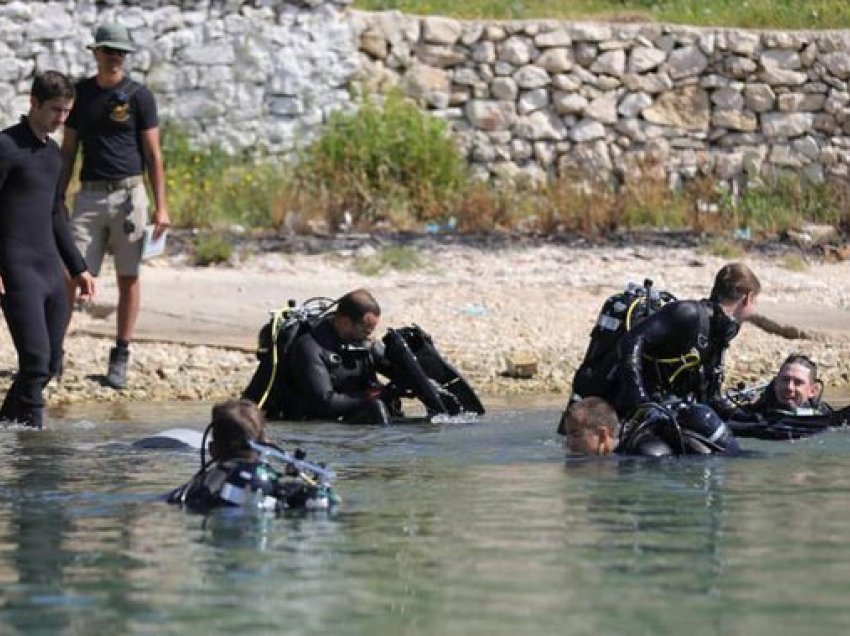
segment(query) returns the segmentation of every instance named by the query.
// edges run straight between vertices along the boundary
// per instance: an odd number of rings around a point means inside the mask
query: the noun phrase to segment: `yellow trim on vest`
[[[695,347],[691,351],[681,356],[670,358],[653,358],[645,354],[643,355],[644,359],[658,363],[665,364],[674,364],[681,363],[681,366],[672,373],[667,381],[670,383],[674,382],[681,373],[689,369],[699,366],[701,359],[699,352]],[[632,314],[644,298],[638,297],[628,307],[625,318],[625,326],[626,332],[631,331],[631,326]]]
[[[693,348],[690,352],[681,356],[670,358],[660,358],[656,359],[644,354],[645,359],[662,364],[680,364],[682,365],[671,374],[667,381],[671,383],[675,381],[678,376],[685,371],[697,367],[701,362],[701,357],[697,348]]]

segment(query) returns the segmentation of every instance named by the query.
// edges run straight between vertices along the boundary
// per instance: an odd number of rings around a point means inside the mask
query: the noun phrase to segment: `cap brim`
[[[123,51],[130,53],[136,51],[135,47],[125,42],[109,41],[104,41],[100,42],[96,42],[88,45],[86,47],[92,50],[105,47]]]

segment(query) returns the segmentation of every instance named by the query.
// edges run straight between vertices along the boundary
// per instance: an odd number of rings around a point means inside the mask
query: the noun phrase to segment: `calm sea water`
[[[338,513],[267,518],[188,514],[157,499],[197,469],[196,454],[132,450],[131,440],[173,426],[204,427],[210,405],[147,405],[66,410],[44,432],[0,431],[0,634],[593,634],[836,634],[850,631],[850,433],[834,432],[796,443],[746,442],[753,455],[732,459],[566,461],[554,431],[558,408],[502,405],[475,423],[379,428],[274,424],[271,437],[335,467],[344,504]]]

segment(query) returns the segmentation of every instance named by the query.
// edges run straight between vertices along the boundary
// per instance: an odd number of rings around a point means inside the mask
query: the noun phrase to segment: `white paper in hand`
[[[154,240],[154,225],[147,225],[144,232],[142,252],[142,260],[147,260],[160,255],[164,252],[165,248],[167,233],[167,229],[163,230],[159,237]]]

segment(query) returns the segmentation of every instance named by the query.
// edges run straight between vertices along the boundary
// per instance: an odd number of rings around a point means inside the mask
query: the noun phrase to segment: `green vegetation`
[[[798,272],[803,272],[809,270],[809,262],[800,254],[786,254],[782,261],[782,266],[789,271]]]
[[[590,18],[629,21],[653,21],[700,25],[759,28],[830,29],[850,27],[850,4],[843,0],[568,0],[466,0],[460,3],[453,0],[356,0],[353,7],[366,10],[399,10],[407,13],[465,18],[512,19],[550,18],[579,19]]]
[[[194,252],[196,265],[203,266],[208,266],[228,261],[233,253],[233,246],[225,237],[218,233],[202,233],[196,239],[194,243]]]
[[[707,247],[707,252],[713,256],[728,260],[732,260],[740,258],[744,255],[744,250],[740,245],[724,238],[716,238]]]
[[[400,271],[411,271],[425,267],[425,264],[417,251],[403,246],[389,246],[382,249],[372,256],[360,257],[355,260],[354,269],[363,276],[376,276],[390,269]]]
[[[754,228],[766,232],[774,232],[797,225],[804,220],[808,221],[838,225],[847,217],[841,211],[847,209],[845,203],[847,199],[847,185],[839,180],[828,184],[804,184],[797,175],[788,174],[779,176],[760,185],[747,190],[736,205],[732,206],[732,201],[726,201],[730,214],[736,226]]]
[[[273,207],[280,183],[279,173],[271,163],[245,156],[232,156],[220,148],[196,149],[191,146],[186,135],[170,124],[163,131],[163,156],[172,221],[175,225],[189,227],[214,227],[221,224],[240,223],[248,225],[266,225],[273,216]]]
[[[383,220],[402,228],[410,222],[416,224],[441,217],[468,180],[466,163],[451,138],[445,122],[425,114],[397,90],[386,95],[381,106],[372,98],[364,97],[360,100],[358,112],[352,114],[338,113],[331,117],[323,135],[307,151],[299,169],[299,173],[309,177],[327,202],[329,221],[336,226],[348,211],[355,226],[368,226]]]
[[[365,231],[380,229],[424,231],[426,224],[446,228],[450,218],[453,232],[508,230],[549,234],[563,232],[604,233],[616,229],[645,227],[694,230],[728,235],[735,228],[754,238],[778,233],[807,221],[847,228],[850,223],[850,185],[841,180],[806,185],[797,174],[784,174],[752,186],[737,199],[707,177],[689,181],[681,191],[670,192],[663,171],[650,164],[637,167],[636,176],[616,187],[608,183],[588,184],[581,174],[565,174],[547,183],[499,186],[474,180],[443,122],[420,110],[395,92],[379,104],[363,98],[359,112],[335,115],[321,136],[292,163],[255,160],[246,156],[228,156],[222,149],[194,150],[179,131],[169,130],[163,135],[170,204],[175,226],[219,230],[236,222],[248,227],[285,228],[297,232],[339,229],[341,225]],[[403,254],[383,254],[359,265],[364,270],[400,267],[412,259]],[[206,263],[229,258],[229,249],[216,244],[214,232],[197,251]]]

